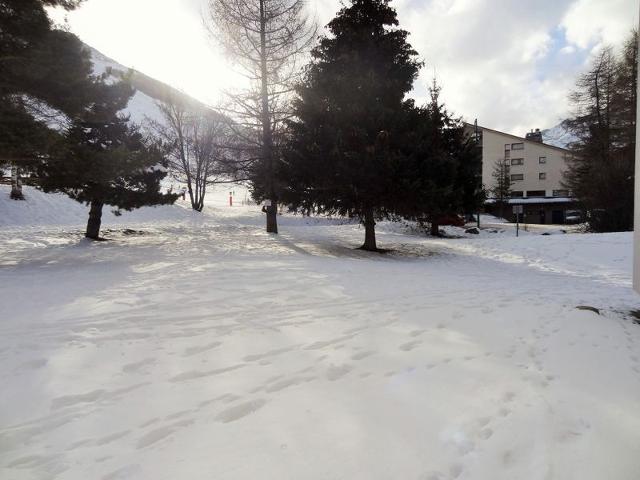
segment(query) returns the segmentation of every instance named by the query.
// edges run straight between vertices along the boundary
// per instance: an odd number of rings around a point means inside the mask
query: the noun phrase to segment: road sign
[[[513,208],[513,213],[516,214],[523,214],[524,212],[523,205],[514,205]]]

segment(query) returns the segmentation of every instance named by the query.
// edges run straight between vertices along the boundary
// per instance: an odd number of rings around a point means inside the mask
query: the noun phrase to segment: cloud
[[[638,25],[638,0],[576,0],[572,5],[561,22],[562,27],[566,30],[566,37],[569,43],[581,49],[589,49],[598,48],[605,44],[620,44],[627,36],[630,29]]]

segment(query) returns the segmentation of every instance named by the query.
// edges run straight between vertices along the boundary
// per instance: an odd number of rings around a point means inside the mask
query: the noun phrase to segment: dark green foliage
[[[74,35],[58,30],[53,30],[43,6],[61,6],[70,10],[81,2],[73,1],[0,0],[0,164],[11,162],[23,168],[32,167],[33,162],[42,157],[55,134],[49,127],[51,123],[59,123],[63,115],[71,115],[81,111],[89,99],[81,93],[89,93],[91,66],[88,56],[82,49],[82,44]]]
[[[160,182],[166,174],[166,162],[159,148],[147,142],[140,132],[128,123],[128,119],[118,113],[126,106],[134,91],[125,81],[108,86],[100,79],[95,81],[92,91],[94,100],[86,112],[74,119],[65,137],[51,150],[51,154],[39,169],[40,187],[45,191],[61,191],[80,202],[91,203],[92,207],[90,226],[96,210],[100,211],[103,204],[109,204],[125,211],[148,205],[173,203],[177,197],[160,193]],[[97,239],[98,231],[88,229],[88,237]]]
[[[433,83],[431,104],[418,108],[412,100],[405,100],[421,65],[416,59],[417,54],[406,41],[407,33],[398,29],[395,13],[385,1],[354,1],[352,6],[343,8],[329,26],[332,37],[322,38],[319,45],[312,53],[313,61],[308,68],[304,83],[299,88],[295,107],[296,121],[290,123],[290,136],[278,177],[285,186],[280,196],[293,210],[344,215],[359,218],[365,226],[365,250],[376,250],[374,225],[376,219],[394,217],[428,220],[436,227],[439,216],[476,211],[483,198],[481,186],[481,156],[476,144],[465,132],[462,122],[451,116],[439,102],[439,87]]]
[[[401,164],[401,169],[395,180],[398,185],[399,201],[402,206],[398,211],[405,217],[420,220],[428,220],[432,225],[432,232],[437,234],[438,219],[443,216],[476,212],[484,199],[484,193],[481,187],[481,153],[475,142],[466,132],[462,120],[452,117],[440,101],[440,89],[434,81],[431,91],[431,101],[427,106],[419,108],[407,101],[403,140],[400,145],[404,158]]]
[[[421,64],[416,58],[417,54],[407,42],[407,32],[399,29],[395,11],[389,7],[387,0],[355,0],[350,6],[342,8],[328,26],[331,35],[321,38],[319,44],[312,52],[312,61],[299,88],[295,108],[296,121],[290,124],[291,138],[279,176],[287,185],[281,193],[282,200],[294,209],[340,214],[360,218],[366,226],[365,249],[376,250],[373,232],[374,220],[396,213],[398,195],[394,181],[402,156],[400,151],[401,139],[397,127],[405,123],[404,95],[411,90]]]
[[[564,122],[564,126],[577,137],[577,141],[571,146],[573,153],[564,182],[588,213],[589,229],[599,232],[633,230],[634,179],[637,89],[638,32],[633,32],[625,45],[621,55],[616,56],[611,48],[606,48],[595,58],[589,71],[580,77],[571,98],[575,112],[574,117]]]

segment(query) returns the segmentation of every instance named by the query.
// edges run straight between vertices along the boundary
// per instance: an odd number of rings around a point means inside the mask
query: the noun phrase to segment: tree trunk
[[[99,233],[100,231],[103,203],[94,199],[91,203],[89,217],[85,237],[91,239],[96,240],[100,240]]]
[[[375,221],[373,209],[367,208],[364,213],[365,241],[361,248],[362,250],[371,251],[378,251],[376,243],[375,232]]]
[[[272,200],[270,206],[266,208],[266,212],[267,232],[272,233],[278,234],[277,217],[277,206],[276,202]]]
[[[266,164],[266,176],[265,183],[267,190],[270,194],[271,206],[267,207],[266,218],[266,228],[268,233],[278,234],[277,221],[277,203],[274,192],[274,186],[273,141],[269,100],[267,60],[266,45],[266,32],[267,22],[264,4],[264,0],[260,0],[260,42],[261,80],[261,105],[262,142],[261,149],[262,159]]]
[[[14,200],[24,200],[24,196],[22,190],[22,185],[19,174],[19,169],[16,165],[12,165],[11,170],[11,189],[10,198]]]
[[[433,220],[431,222],[431,227],[430,232],[432,236],[438,237],[440,236],[439,229],[439,225],[437,221]]]

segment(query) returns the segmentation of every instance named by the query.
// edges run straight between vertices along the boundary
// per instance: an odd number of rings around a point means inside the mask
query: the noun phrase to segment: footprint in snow
[[[352,360],[361,360],[365,358],[374,354],[376,352],[372,351],[364,351],[353,354],[351,357]]]
[[[423,343],[419,340],[413,340],[415,341],[408,342],[399,346],[399,349],[405,351],[410,351]]]
[[[263,407],[268,402],[264,399],[257,399],[238,405],[237,405],[222,411],[216,416],[216,420],[225,423],[229,423],[240,419],[255,412]]]
[[[493,430],[490,428],[484,428],[478,434],[482,439],[487,440],[493,435]]]
[[[162,440],[166,438],[181,428],[193,424],[194,420],[190,419],[186,419],[155,429],[145,434],[138,441],[136,449],[142,449]]]
[[[326,378],[331,381],[337,380],[348,374],[354,367],[350,365],[343,365],[339,366],[331,365],[327,370],[326,374]]]

